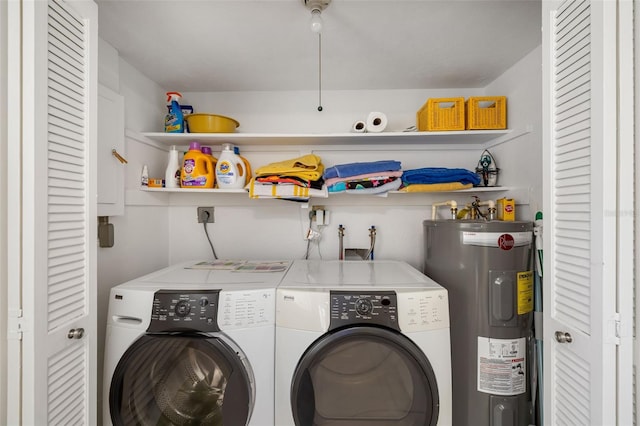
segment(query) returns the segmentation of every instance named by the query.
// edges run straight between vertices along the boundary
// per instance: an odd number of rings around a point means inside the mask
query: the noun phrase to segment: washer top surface
[[[120,289],[136,289],[145,290],[168,289],[179,289],[183,288],[192,290],[207,289],[235,290],[269,288],[277,287],[290,266],[291,261],[220,261],[215,263],[196,261],[187,261],[151,273],[114,287]]]
[[[406,262],[378,260],[372,261],[349,261],[295,260],[278,288],[304,288],[360,289],[366,287],[381,289],[424,289],[428,288],[443,289],[440,285],[414,268]]]

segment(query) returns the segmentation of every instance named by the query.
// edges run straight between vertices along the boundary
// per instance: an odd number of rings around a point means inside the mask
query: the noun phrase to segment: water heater
[[[532,423],[531,387],[532,349],[532,327],[534,303],[532,253],[533,223],[520,221],[428,220],[423,222],[425,243],[424,273],[449,290],[451,333],[453,404],[453,426],[505,426],[528,425]]]

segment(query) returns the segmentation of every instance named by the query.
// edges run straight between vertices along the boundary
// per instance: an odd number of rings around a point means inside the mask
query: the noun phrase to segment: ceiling
[[[310,31],[310,13],[302,0],[99,0],[99,36],[116,48],[123,59],[167,90],[194,91],[255,91],[314,90],[320,86],[319,67],[321,58],[322,90],[472,88],[485,86],[541,43],[541,0],[443,0],[333,0],[322,14],[324,25],[321,39],[322,53],[320,57],[318,35]]]

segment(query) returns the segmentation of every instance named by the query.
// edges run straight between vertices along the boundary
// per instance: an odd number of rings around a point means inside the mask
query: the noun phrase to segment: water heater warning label
[[[534,298],[533,275],[533,271],[517,272],[517,299],[518,315],[526,314],[533,311],[534,307]]]
[[[526,338],[508,339],[487,338],[478,336],[477,391],[498,395],[512,396],[525,393],[526,389]]]

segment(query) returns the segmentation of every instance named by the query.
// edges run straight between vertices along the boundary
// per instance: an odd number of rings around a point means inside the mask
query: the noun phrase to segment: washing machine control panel
[[[219,295],[219,290],[201,290],[189,291],[159,290],[154,294],[151,321],[147,332],[154,332],[189,331],[196,332],[211,332],[220,331],[216,320]]]
[[[359,324],[371,324],[380,325],[399,330],[397,311],[397,297],[395,292],[391,291],[369,291],[365,292],[353,291],[330,291],[330,330],[348,325]]]

